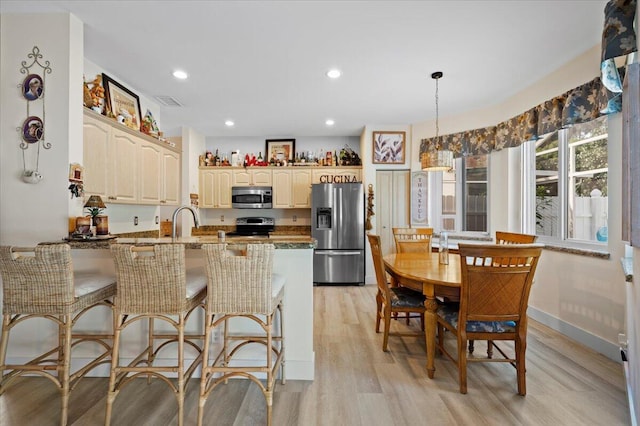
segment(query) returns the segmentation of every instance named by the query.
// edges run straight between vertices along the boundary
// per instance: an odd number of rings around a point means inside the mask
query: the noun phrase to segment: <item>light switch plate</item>
[[[134,216],[134,226],[137,226],[139,221],[138,218],[138,216]]]

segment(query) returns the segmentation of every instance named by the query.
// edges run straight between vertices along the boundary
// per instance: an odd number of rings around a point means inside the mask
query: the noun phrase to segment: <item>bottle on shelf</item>
[[[318,157],[318,164],[321,166],[325,165],[324,164],[325,157],[324,154],[324,150],[322,149],[320,149]]]
[[[338,151],[334,150],[334,159],[333,164],[334,166],[338,166],[340,165],[338,161],[338,157],[337,152]]]
[[[332,166],[333,164],[333,158],[332,154],[330,150],[328,150],[325,157],[325,166]]]
[[[261,162],[262,164],[263,158],[260,150],[258,157],[257,156],[257,160],[260,164]]]

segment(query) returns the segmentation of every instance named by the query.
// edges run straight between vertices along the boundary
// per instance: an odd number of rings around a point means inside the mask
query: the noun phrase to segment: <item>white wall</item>
[[[260,152],[266,159],[266,153],[265,148],[267,139],[288,139],[289,137],[272,137],[268,136],[260,137],[252,136],[254,137],[243,136],[231,137],[228,136],[224,137],[206,137],[206,150],[213,152],[218,148],[220,156],[226,153],[229,157],[233,150],[240,150],[242,156],[253,153],[257,157]],[[291,136],[295,141],[295,151],[306,154],[310,151],[317,153],[322,148],[325,153],[329,150],[338,152],[347,145],[360,156],[360,143],[358,137],[349,137],[345,136],[327,137],[295,136]],[[204,154],[203,150],[200,154]]]
[[[59,240],[67,234],[69,214],[76,214],[81,207],[76,200],[70,201],[68,176],[69,162],[82,159],[82,86],[75,81],[81,77],[83,45],[82,23],[74,17],[66,14],[40,15],[4,15],[0,16],[0,142],[0,244],[33,244],[45,240]],[[27,117],[27,104],[18,87],[27,75],[19,73],[22,61],[30,62],[28,56],[36,45],[43,56],[42,61],[49,61],[52,72],[43,76],[42,68],[35,66],[28,71],[42,75],[45,81],[44,96],[45,114],[45,141],[52,144],[50,149],[40,149],[39,171],[44,177],[39,184],[26,184],[21,179],[23,168],[23,150],[19,148],[21,132],[16,131]],[[34,143],[24,153],[28,163],[26,168],[35,168],[37,148]],[[41,115],[43,102],[37,99],[31,108],[31,114]]]
[[[393,202],[393,200],[381,200],[378,196],[378,192],[376,186],[376,172],[379,170],[394,170],[413,169],[415,170],[420,167],[415,165],[416,151],[412,146],[412,132],[411,127],[407,125],[377,124],[367,124],[363,130],[360,139],[360,147],[361,157],[363,161],[362,180],[365,190],[365,194],[368,194],[368,184],[373,185],[374,195],[374,212],[378,203],[384,203]],[[392,164],[388,165],[380,164],[373,164],[373,131],[405,131],[405,164]],[[365,283],[373,285],[376,281],[372,257],[368,240],[365,244],[366,251],[365,256]],[[377,215],[371,217],[372,229],[365,232],[373,234],[380,234],[377,221]],[[397,194],[398,197],[404,197],[404,194]]]

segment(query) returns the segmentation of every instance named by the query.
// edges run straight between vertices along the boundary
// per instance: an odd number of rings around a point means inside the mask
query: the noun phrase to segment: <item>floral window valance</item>
[[[602,115],[621,111],[621,99],[616,97],[603,85],[602,80],[598,77],[561,95],[555,97],[514,117],[493,126],[440,136],[439,138],[429,138],[421,140],[420,153],[443,149],[453,150],[455,156],[486,154],[492,151],[510,147],[518,146],[524,142],[537,139],[542,135],[576,124],[590,121]],[[617,71],[624,76],[624,67]]]
[[[637,0],[612,0],[605,6],[605,24],[603,34],[603,66],[603,77],[599,77],[494,126],[460,132],[421,140],[420,154],[443,149],[453,151],[455,157],[467,155],[487,154],[494,150],[518,146],[526,141],[535,140],[545,134],[580,123],[590,121],[602,115],[621,111],[621,84],[615,80],[622,81],[624,74],[624,68],[616,68],[612,58],[630,53],[636,50],[636,37],[633,25]]]

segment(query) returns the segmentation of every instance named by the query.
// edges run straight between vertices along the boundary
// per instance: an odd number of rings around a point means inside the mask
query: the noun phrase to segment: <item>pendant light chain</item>
[[[439,92],[438,83],[439,77],[435,77],[436,83],[435,101],[436,107],[436,139],[438,138],[439,134]]]

